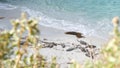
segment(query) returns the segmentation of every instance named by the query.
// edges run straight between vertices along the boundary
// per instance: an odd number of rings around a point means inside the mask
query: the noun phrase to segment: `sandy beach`
[[[40,31],[41,32],[40,35],[40,39],[47,42],[63,43],[65,44],[65,48],[64,48],[60,46],[59,45],[51,48],[44,48],[40,49],[40,53],[48,60],[46,61],[51,61],[51,58],[55,56],[57,57],[57,64],[58,62],[61,66],[61,68],[62,68],[63,65],[64,67],[65,68],[67,67],[67,63],[68,63],[73,59],[80,63],[81,64],[82,64],[86,61],[90,59],[92,59],[84,54],[86,53],[84,51],[83,53],[80,49],[76,49],[72,51],[65,51],[68,49],[72,47],[76,47],[73,45],[81,44],[76,40],[81,40],[86,42],[91,45],[95,45],[97,49],[98,48],[102,48],[100,47],[105,44],[106,41],[107,43],[107,40],[100,38],[92,36],[93,37],[85,36],[85,38],[81,38],[79,39],[75,36],[71,35],[67,35],[64,33],[68,31],[66,31],[62,30],[49,27],[44,27],[46,26],[39,25]],[[19,18],[22,11],[21,11],[18,9],[10,10],[6,10],[0,9],[0,15],[1,17],[5,17],[6,18],[0,19],[0,27],[1,29],[5,29],[8,30],[12,28],[12,26],[10,22],[11,19],[14,19]]]

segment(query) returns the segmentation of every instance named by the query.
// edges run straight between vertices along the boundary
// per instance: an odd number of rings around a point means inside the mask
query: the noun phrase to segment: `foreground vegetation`
[[[40,55],[39,50],[42,47],[40,43],[39,44],[40,37],[39,39],[40,32],[38,28],[38,24],[36,19],[28,19],[24,12],[22,14],[20,19],[12,20],[11,22],[13,26],[13,28],[9,31],[5,31],[5,30],[0,33],[0,68],[33,68],[59,68],[59,64],[56,63],[56,57],[51,58],[52,60],[52,61],[48,63],[45,59],[44,56]],[[120,66],[120,47],[120,34],[118,26],[119,22],[118,17],[114,17],[112,22],[113,22],[114,27],[113,34],[113,38],[109,41],[107,45],[106,45],[101,49],[100,58],[97,60],[93,62],[88,62],[84,65],[80,65],[80,64],[74,61],[73,62],[70,66],[72,68],[105,68],[119,68]],[[28,53],[30,52],[29,49],[33,50],[34,52],[30,54]]]
[[[39,50],[41,47],[39,43],[38,44],[39,40],[39,33],[37,20],[33,19],[27,19],[26,15],[24,14],[26,13],[22,13],[21,17],[20,19],[12,20],[11,22],[13,26],[13,28],[9,31],[3,31],[0,35],[0,64],[1,68],[9,68],[7,67],[12,68],[44,68],[46,63],[45,62],[44,58],[39,54]],[[33,52],[30,56],[29,53],[28,48],[29,48],[33,49],[34,53]]]
[[[119,18],[118,17],[114,17],[112,21],[113,23],[114,28],[113,31],[113,38],[103,47],[101,51],[99,60],[96,61],[92,64],[89,63],[85,66],[88,66],[85,68],[120,68],[120,60],[119,62],[120,58],[120,53],[119,55],[120,51],[120,37],[119,26],[118,28],[119,24]]]

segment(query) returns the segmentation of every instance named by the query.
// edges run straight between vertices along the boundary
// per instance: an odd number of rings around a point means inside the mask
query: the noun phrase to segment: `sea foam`
[[[74,22],[69,21],[56,19],[48,16],[44,14],[39,11],[32,10],[28,8],[24,7],[22,7],[22,11],[26,12],[32,17],[36,17],[40,19],[40,24],[48,27],[51,27],[64,30],[73,31],[83,31],[81,32],[86,33],[86,29],[84,25],[80,24],[82,25],[76,25],[78,24],[74,25],[76,24],[71,24]],[[79,29],[80,27],[81,29],[82,30]]]
[[[63,30],[68,31],[75,31],[83,33],[84,35],[91,36],[95,36],[103,38],[109,34],[110,30],[112,30],[112,25],[110,24],[111,20],[112,19],[104,18],[103,18],[99,20],[95,18],[94,21],[94,22],[90,19],[84,16],[83,18],[83,16],[79,16],[79,20],[76,22],[71,21],[71,19],[69,20],[65,20],[64,18],[62,19],[58,19],[54,17],[48,15],[44,13],[39,10],[40,11],[32,9],[25,6],[20,6],[14,5],[16,6],[9,4],[0,3],[0,9],[11,10],[17,8],[21,9],[21,11],[26,12],[32,17],[38,17],[36,18],[40,20],[40,23],[38,24],[45,26],[54,28]]]
[[[0,3],[0,9],[11,10],[16,8],[17,7],[9,4],[6,4]]]
[[[75,31],[83,33],[84,35],[91,36],[95,36],[103,38],[106,36],[108,36],[109,32],[112,30],[112,26],[111,21],[110,19],[104,18],[104,19],[99,21],[98,19],[97,23],[94,24],[90,24],[90,21],[85,21],[85,19],[81,17],[78,22],[80,23],[75,23],[71,21],[65,20],[63,18],[63,20],[50,17],[42,13],[43,12],[33,10],[26,7],[22,7],[22,11],[24,11],[28,13],[31,17],[35,17],[39,18],[40,22],[39,24],[45,26],[54,28],[59,29],[60,29],[68,31]]]

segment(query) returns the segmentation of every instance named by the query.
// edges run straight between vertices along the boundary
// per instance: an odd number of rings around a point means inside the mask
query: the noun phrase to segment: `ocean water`
[[[0,10],[2,9],[11,10],[17,8],[19,8],[23,11],[27,12],[31,17],[37,17],[41,19],[40,24],[48,27],[52,27],[58,29],[60,29],[68,31],[76,31],[81,32],[86,35],[92,36],[96,36],[102,38],[107,37],[110,32],[111,32],[113,27],[111,21],[111,19],[115,16],[120,16],[120,0],[0,0]]]

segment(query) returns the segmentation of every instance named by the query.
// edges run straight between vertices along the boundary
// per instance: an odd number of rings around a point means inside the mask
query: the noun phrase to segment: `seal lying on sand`
[[[65,32],[65,34],[74,35],[78,38],[85,38],[82,34],[82,33],[71,31],[67,32]]]

